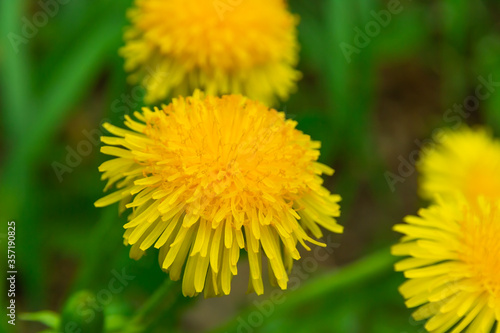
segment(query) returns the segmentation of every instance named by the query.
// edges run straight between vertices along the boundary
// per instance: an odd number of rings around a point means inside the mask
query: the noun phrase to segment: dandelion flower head
[[[147,92],[145,100],[148,104],[163,100],[170,96],[187,96],[192,94],[195,89],[200,89],[211,95],[234,94],[241,94],[270,105],[279,100],[286,100],[291,92],[296,89],[296,82],[302,75],[294,68],[298,60],[297,24],[299,19],[289,12],[285,0],[222,1],[202,0],[136,0],[134,8],[130,10],[131,27],[125,32],[125,45],[120,51],[125,60],[125,69],[131,73],[130,80],[145,87]]]
[[[405,298],[408,308],[418,307],[413,315],[416,320],[427,320],[425,327],[430,333],[442,333],[446,332],[491,333],[496,322],[496,332],[500,333],[500,243],[497,238],[500,233],[500,200],[487,198],[465,199],[442,199],[438,197],[437,202],[427,209],[421,209],[418,216],[408,216],[405,220],[406,224],[395,225],[395,230],[405,235],[399,244],[395,245],[392,250],[394,255],[409,257],[396,264],[396,270],[403,271],[408,280],[400,287],[400,291]]]
[[[271,281],[285,290],[293,261],[299,259],[298,243],[309,250],[307,242],[324,246],[313,238],[323,237],[321,227],[337,233],[343,232],[335,218],[339,216],[339,196],[332,194],[322,186],[322,174],[332,175],[333,169],[318,162],[320,144],[296,129],[296,122],[285,118],[284,114],[240,95],[206,96],[197,91],[192,97],[174,99],[172,104],[151,110],[147,108],[135,113],[136,121],[127,116],[124,129],[106,123],[105,128],[115,136],[101,138],[105,145],[101,151],[115,158],[101,164],[102,178],[108,180],[106,188],[116,187],[116,191],[97,201],[96,206],[100,207],[119,202],[122,209],[133,209],[125,226],[124,243],[131,245],[131,257],[138,259],[152,246],[159,249],[159,265],[175,280],[179,279],[183,270],[183,294],[192,296],[204,291],[206,296],[229,294],[231,279],[236,273],[241,248],[247,250],[250,269],[249,290],[263,294],[262,269],[262,256],[267,257]]]

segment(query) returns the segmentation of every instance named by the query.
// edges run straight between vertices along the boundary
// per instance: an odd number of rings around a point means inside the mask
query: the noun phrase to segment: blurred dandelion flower
[[[285,290],[293,261],[300,258],[296,243],[309,250],[305,242],[325,246],[308,236],[307,231],[317,238],[322,237],[321,226],[331,231],[341,233],[343,229],[334,218],[339,216],[339,196],[332,194],[322,186],[321,174],[333,174],[333,169],[317,162],[320,144],[296,129],[296,121],[286,120],[284,114],[236,94],[221,97],[205,96],[197,91],[192,97],[175,99],[170,105],[152,109],[143,108],[142,113],[135,112],[136,121],[127,116],[125,124],[130,129],[122,129],[106,123],[105,128],[117,137],[101,137],[105,145],[101,151],[116,158],[103,163],[99,169],[107,181],[106,190],[116,184],[117,191],[97,201],[95,205],[101,207],[120,201],[121,209],[132,208],[124,235],[125,243],[132,245],[130,253],[132,258],[139,259],[151,245],[160,249],[159,260],[161,268],[169,273],[172,280],[179,279],[185,262],[182,287],[184,295],[194,296],[205,289],[205,296],[229,294],[231,278],[236,274],[241,247],[247,249],[250,268],[249,292],[263,293],[261,254],[266,255],[269,264],[271,281]]]
[[[500,198],[500,142],[493,139],[490,133],[483,129],[474,129],[464,128],[458,131],[444,130],[435,138],[436,144],[432,147],[423,150],[422,157],[417,166],[421,174],[421,193],[424,198],[432,199],[437,193],[444,197],[453,196],[457,191],[471,199],[481,196],[492,198]]]
[[[437,202],[427,209],[421,209],[418,216],[408,216],[405,220],[406,224],[396,225],[394,229],[404,234],[400,244],[394,246],[392,250],[394,255],[411,257],[396,263],[396,271],[402,271],[409,280],[400,287],[400,291],[407,300],[407,307],[419,307],[413,315],[416,320],[429,319],[424,327],[431,333],[453,332],[490,333],[496,321],[496,333],[500,332],[500,243],[497,238],[500,233],[500,201],[495,199],[442,199],[438,197]]]
[[[125,59],[125,69],[131,73],[130,82],[143,84],[147,91],[145,102],[150,103],[164,100],[167,96],[190,95],[197,87],[210,95],[227,94],[242,94],[269,105],[273,104],[277,98],[285,101],[296,88],[296,82],[302,75],[294,68],[298,60],[297,24],[299,19],[287,10],[285,0],[262,0],[242,1],[237,4],[221,7],[220,1],[196,0],[136,0],[134,8],[128,11],[132,24],[125,34],[126,45],[119,51]]]

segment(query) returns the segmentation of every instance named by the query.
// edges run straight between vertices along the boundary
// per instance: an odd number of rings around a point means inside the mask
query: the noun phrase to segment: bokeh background
[[[299,289],[281,294],[268,285],[264,296],[246,295],[246,265],[243,259],[230,296],[215,299],[183,298],[175,282],[172,293],[153,313],[154,320],[147,320],[147,332],[343,332],[352,333],[423,332],[423,324],[412,321],[397,288],[403,281],[402,274],[393,272],[389,247],[400,237],[390,228],[408,214],[414,214],[420,205],[414,160],[420,148],[436,129],[462,124],[485,124],[498,134],[500,126],[500,56],[500,2],[492,0],[446,0],[434,1],[400,0],[312,1],[290,0],[290,10],[300,16],[299,35],[301,48],[299,69],[304,73],[296,94],[277,107],[299,123],[297,127],[323,143],[321,161],[335,168],[335,175],[326,179],[326,187],[343,196],[341,221],[346,234],[328,239],[332,252],[326,257],[304,252],[310,266],[301,266],[306,273],[297,273]],[[1,121],[0,126],[1,195],[0,202],[0,244],[5,254],[7,221],[16,220],[17,284],[16,288],[17,324],[13,331],[2,313],[0,327],[15,332],[40,332],[48,327],[39,323],[21,320],[19,314],[44,310],[60,312],[66,300],[78,290],[86,289],[98,293],[109,288],[110,279],[123,272],[132,277],[118,293],[103,293],[95,314],[103,313],[110,329],[130,320],[167,276],[159,270],[154,252],[137,262],[128,258],[128,248],[122,245],[122,226],[126,217],[117,215],[117,206],[97,210],[92,203],[101,196],[103,185],[96,167],[106,159],[99,151],[98,137],[104,120],[120,125],[124,115],[142,107],[142,87],[127,85],[122,59],[117,55],[126,21],[125,12],[133,1],[7,0],[0,2]],[[5,278],[1,280],[2,307],[6,300]],[[478,97],[477,90],[482,84],[489,97]],[[2,273],[6,271],[6,256],[0,260]]]

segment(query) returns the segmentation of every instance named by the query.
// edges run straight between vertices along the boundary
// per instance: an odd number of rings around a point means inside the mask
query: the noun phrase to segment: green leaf
[[[57,313],[52,311],[44,310],[45,311],[41,311],[32,313],[24,313],[19,316],[21,320],[37,322],[41,323],[51,328],[52,329],[57,329],[60,323],[60,315]]]
[[[7,143],[13,148],[17,144],[25,130],[26,121],[32,113],[30,105],[32,100],[31,89],[32,68],[29,45],[33,40],[24,36],[21,30],[20,19],[24,12],[26,1],[16,0],[18,1],[4,1],[0,2],[0,32],[2,36],[0,43],[2,70],[0,77],[2,96],[0,100],[2,104],[2,114],[4,115],[6,136]]]

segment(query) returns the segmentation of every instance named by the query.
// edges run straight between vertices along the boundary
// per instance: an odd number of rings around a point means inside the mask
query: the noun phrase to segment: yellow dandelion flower
[[[207,0],[136,0],[134,8],[128,13],[132,24],[125,34],[125,45],[120,52],[125,59],[125,69],[131,72],[130,81],[144,86],[147,92],[145,102],[152,103],[163,100],[169,96],[189,96],[197,87],[210,95],[231,94],[242,94],[269,105],[273,104],[277,98],[284,100],[296,89],[296,82],[302,74],[293,68],[298,62],[298,47],[296,26],[299,19],[287,10],[286,2],[282,0],[258,0],[223,3],[219,1]]]
[[[204,96],[197,91],[192,97],[175,99],[170,105],[152,109],[143,108],[142,113],[136,112],[137,121],[127,117],[125,124],[129,129],[122,129],[106,123],[105,128],[117,137],[101,137],[105,145],[100,151],[116,158],[103,163],[99,169],[107,181],[106,190],[116,184],[117,191],[97,201],[95,205],[101,207],[120,201],[121,208],[132,208],[124,233],[125,244],[131,244],[131,258],[139,259],[151,245],[159,249],[159,262],[162,269],[170,274],[171,280],[179,280],[185,262],[182,287],[184,295],[194,296],[204,290],[206,296],[229,294],[231,279],[236,273],[241,248],[247,249],[250,268],[249,291],[263,294],[261,258],[263,254],[267,257],[272,282],[285,289],[293,261],[300,258],[297,243],[308,249],[306,242],[324,246],[309,236],[322,237],[321,226],[331,231],[341,233],[343,228],[334,219],[339,216],[339,196],[332,194],[322,186],[321,174],[333,174],[333,169],[317,162],[320,144],[295,128],[297,122],[285,119],[285,115],[258,102],[249,100],[237,94],[220,97]]]
[[[500,200],[482,198],[473,200],[457,199],[442,199],[438,197],[437,202],[427,209],[421,209],[418,216],[408,216],[405,220],[406,224],[396,225],[394,229],[405,235],[399,244],[394,246],[392,251],[395,256],[410,256],[396,264],[396,271],[403,271],[408,280],[400,287],[400,291],[405,298],[407,307],[419,307],[413,315],[416,320],[428,319],[425,326],[428,331],[434,333],[453,332],[490,333],[496,322],[496,332],[500,333],[500,243],[497,238],[500,233]]]
[[[431,199],[437,194],[444,196],[453,196],[457,191],[472,199],[478,196],[484,196],[492,198],[500,198],[500,142],[493,139],[490,133],[483,129],[474,129],[464,128],[458,131],[444,130],[436,137],[434,146],[423,150],[422,157],[417,166],[421,174],[421,193],[424,198]]]

